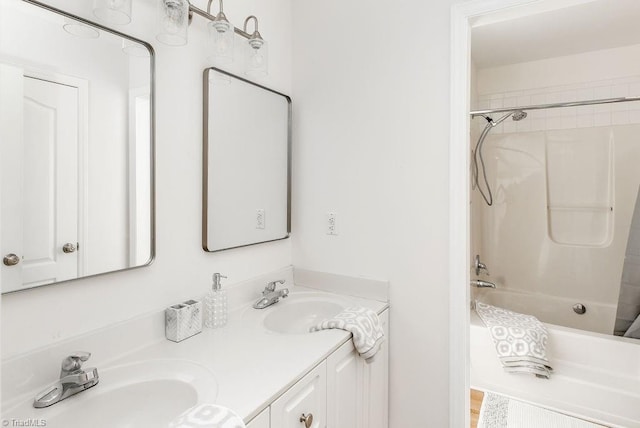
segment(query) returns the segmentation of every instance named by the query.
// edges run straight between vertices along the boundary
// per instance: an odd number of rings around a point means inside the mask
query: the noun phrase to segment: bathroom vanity
[[[19,420],[34,419],[46,420],[49,427],[70,427],[79,419],[101,417],[91,424],[95,427],[146,426],[169,426],[178,416],[200,404],[214,404],[230,408],[243,419],[249,428],[349,427],[384,428],[388,426],[388,305],[385,294],[376,296],[371,290],[386,289],[386,281],[351,279],[363,283],[371,283],[362,294],[348,283],[337,286],[347,293],[364,295],[370,298],[329,292],[294,284],[292,268],[228,288],[230,305],[229,322],[224,328],[208,329],[177,344],[165,339],[163,313],[157,313],[129,321],[31,353],[2,361],[2,418]],[[367,363],[355,352],[350,333],[342,330],[327,330],[307,334],[307,328],[349,306],[363,306],[378,312],[387,338],[371,363]],[[84,364],[97,367],[100,377],[98,385],[44,409],[35,409],[32,405],[34,396],[57,378],[62,358],[75,350],[89,350],[93,357]],[[285,277],[290,296],[265,309],[255,309],[251,306],[266,282]],[[295,278],[300,283],[313,286],[327,274],[311,275],[302,273]]]
[[[356,352],[350,339],[346,340],[338,349],[334,351],[276,399],[248,424],[248,428],[267,428],[272,427],[297,428],[309,420],[309,427],[358,427],[379,428],[388,427],[388,345],[384,344],[373,362],[367,364]],[[380,317],[385,329],[385,334],[388,334],[388,310],[384,310]]]

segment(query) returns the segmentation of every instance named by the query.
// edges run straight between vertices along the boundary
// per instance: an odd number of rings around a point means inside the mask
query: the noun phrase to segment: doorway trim
[[[469,340],[470,304],[470,119],[470,72],[471,30],[474,20],[482,16],[498,12],[505,13],[504,19],[511,19],[576,5],[589,3],[596,0],[472,0],[467,2],[453,4],[451,10],[450,111],[449,174],[449,307],[449,353],[450,357],[449,374],[449,426],[455,428],[466,428],[470,426],[470,399],[469,395],[470,383],[470,349]]]

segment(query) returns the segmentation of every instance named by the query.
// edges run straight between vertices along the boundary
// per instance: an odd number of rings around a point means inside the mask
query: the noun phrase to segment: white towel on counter
[[[375,311],[362,307],[349,307],[333,318],[323,320],[317,325],[310,327],[309,331],[312,332],[329,329],[341,329],[352,333],[352,339],[357,352],[363,358],[368,362],[372,362],[374,357],[384,340],[384,332],[378,316]]]
[[[522,314],[476,301],[476,311],[487,327],[494,342],[499,359],[505,371],[515,373],[530,373],[542,378],[549,378],[553,370],[549,364],[546,352],[546,348],[548,340],[548,333],[545,326],[534,316]]]
[[[246,428],[246,426],[241,418],[237,414],[227,407],[211,404],[199,404],[184,412],[169,424],[169,428]]]

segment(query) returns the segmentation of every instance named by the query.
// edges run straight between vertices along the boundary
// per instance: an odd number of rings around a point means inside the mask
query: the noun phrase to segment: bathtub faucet
[[[479,288],[496,288],[495,284],[491,282],[478,279],[470,280],[470,284],[475,286]]]

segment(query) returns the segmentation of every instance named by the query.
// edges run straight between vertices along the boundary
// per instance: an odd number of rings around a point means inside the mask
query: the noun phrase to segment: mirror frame
[[[221,69],[214,67],[207,67],[203,73],[203,165],[202,202],[202,247],[205,252],[216,252],[287,239],[291,236],[291,217],[292,145],[292,102],[289,96]],[[287,202],[286,235],[280,238],[257,242],[219,249],[211,250],[207,247],[208,229],[208,217],[209,163],[208,159],[209,155],[209,102],[211,97],[209,89],[209,75],[214,72],[221,74],[248,84],[282,97],[286,100],[288,108],[287,117]]]
[[[151,44],[136,38],[100,24],[86,19],[35,0],[21,0],[24,2],[64,17],[72,19],[100,30],[142,45],[149,51],[149,57],[150,95],[149,93],[150,105],[150,139],[149,143],[150,149],[149,157],[150,183],[149,189],[150,195],[150,217],[149,221],[150,225],[150,252],[148,261],[143,264],[120,269],[107,271],[94,274],[55,282],[1,293],[3,295],[18,293],[44,287],[65,283],[72,281],[101,276],[117,272],[121,272],[144,267],[151,265],[155,259],[156,255],[156,197],[155,193],[156,189],[155,154],[156,154],[155,103],[156,99],[155,90],[155,52]]]

